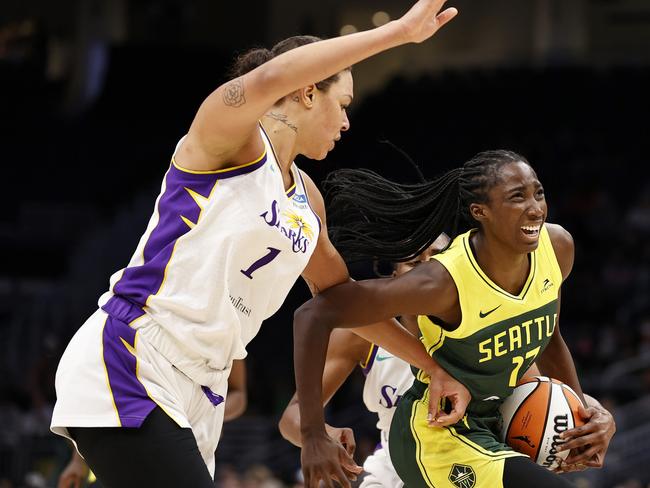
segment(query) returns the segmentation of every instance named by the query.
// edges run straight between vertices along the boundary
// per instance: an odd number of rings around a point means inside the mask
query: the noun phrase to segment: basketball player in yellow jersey
[[[341,284],[306,302],[296,313],[294,325],[296,381],[301,412],[303,439],[314,429],[321,400],[321,375],[326,342],[314,331],[337,327],[358,327],[401,314],[418,314],[423,343],[436,362],[465,385],[473,396],[464,418],[453,426],[431,428],[427,419],[430,403],[444,411],[445,391],[426,387],[427,379],[419,372],[412,388],[404,395],[392,420],[390,435],[390,456],[399,476],[409,488],[492,488],[507,487],[547,488],[571,486],[569,482],[499,442],[499,405],[534,361],[542,373],[565,382],[582,395],[572,358],[560,332],[558,323],[561,285],[572,269],[575,249],[571,235],[559,225],[546,223],[547,209],[543,188],[530,164],[521,156],[510,151],[486,151],[432,182],[400,186],[366,170],[341,170],[328,179],[333,198],[329,217],[339,228],[338,248],[351,259],[370,256],[394,260],[407,260],[430,244],[432,237],[446,231],[454,239],[448,249],[400,277]],[[604,454],[606,442],[591,446],[573,460],[588,464]],[[461,224],[470,228],[461,234]]]

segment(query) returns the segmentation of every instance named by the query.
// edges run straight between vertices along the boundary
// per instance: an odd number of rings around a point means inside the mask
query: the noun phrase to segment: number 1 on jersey
[[[252,274],[258,269],[268,264],[276,258],[280,252],[280,250],[272,247],[267,247],[269,252],[264,256],[259,259],[250,265],[248,269],[244,270],[240,270],[240,272],[250,279],[254,279],[253,278]]]

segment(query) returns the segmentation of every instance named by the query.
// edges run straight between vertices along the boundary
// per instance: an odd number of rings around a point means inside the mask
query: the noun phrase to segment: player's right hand
[[[334,488],[333,481],[337,481],[342,488],[351,488],[350,480],[355,480],[358,474],[362,473],[362,468],[355,463],[351,456],[340,443],[323,433],[318,435],[303,437],[302,441],[301,462],[305,488],[318,488],[322,486],[329,488]],[[323,480],[323,486],[319,482]]]
[[[401,28],[405,37],[405,42],[409,42],[420,43],[434,35],[439,29],[454,18],[458,13],[457,9],[452,7],[448,8],[441,12],[440,11],[447,0],[419,0],[412,8],[397,21]]]
[[[446,372],[442,367],[438,366],[435,370],[429,373],[430,378],[429,391],[429,426],[446,426],[455,424],[463,418],[467,407],[471,399],[471,395],[468,389],[461,383]],[[440,407],[441,403],[444,398],[451,402],[451,412],[445,413]]]

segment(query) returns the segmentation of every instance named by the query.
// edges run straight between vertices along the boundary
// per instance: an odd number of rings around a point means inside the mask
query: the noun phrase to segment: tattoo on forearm
[[[223,91],[223,100],[226,106],[239,107],[245,103],[244,88],[243,82],[240,77],[226,84]]]
[[[280,122],[284,124],[292,130],[297,133],[298,131],[298,127],[293,124],[288,120],[288,116],[285,114],[277,113],[273,112],[269,112],[264,116],[271,118]]]

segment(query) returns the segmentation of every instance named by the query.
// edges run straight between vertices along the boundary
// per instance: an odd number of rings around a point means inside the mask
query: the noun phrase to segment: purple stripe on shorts
[[[141,316],[145,313],[140,306],[135,304],[124,298],[119,296],[112,296],[101,308],[112,317],[129,324]]]
[[[159,199],[158,206],[159,221],[146,242],[143,253],[144,261],[142,265],[126,268],[121,278],[115,285],[113,289],[114,293],[125,297],[132,302],[144,306],[149,296],[158,292],[163,282],[165,271],[173,252],[177,239],[190,231],[190,226],[184,221],[182,217],[195,224],[197,224],[201,209],[188,190],[188,188],[207,199],[221,175],[217,174],[196,174],[184,172],[172,165],[165,178],[165,190]]]
[[[123,322],[119,320],[109,316],[103,330],[103,356],[114,401],[122,427],[138,428],[149,414],[157,406],[148,395],[144,387],[137,377],[136,373],[137,359],[129,350],[122,340],[134,349],[135,343],[136,331]]]
[[[221,395],[214,393],[211,389],[206,386],[201,386],[202,389],[205,394],[213,405],[216,406],[222,403],[223,403],[224,399]]]

